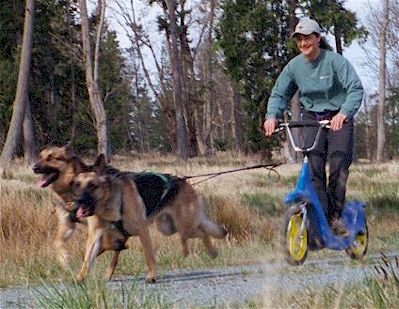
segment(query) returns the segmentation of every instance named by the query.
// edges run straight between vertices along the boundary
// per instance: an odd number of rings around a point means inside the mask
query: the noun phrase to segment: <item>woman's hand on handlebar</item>
[[[340,112],[333,116],[330,122],[330,126],[333,131],[337,131],[341,129],[342,129],[343,124],[346,120],[347,119],[346,115]]]
[[[265,120],[263,125],[264,131],[265,136],[268,137],[272,135],[275,131],[277,123],[277,120],[274,118],[270,118]]]

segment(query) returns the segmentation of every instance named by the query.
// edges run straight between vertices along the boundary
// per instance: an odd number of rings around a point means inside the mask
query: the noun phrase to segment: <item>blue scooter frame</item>
[[[279,130],[286,130],[288,134],[290,141],[295,151],[303,153],[304,157],[303,162],[297,183],[295,189],[285,197],[284,202],[292,207],[287,210],[282,230],[282,242],[286,255],[286,259],[290,264],[297,265],[302,264],[306,258],[307,254],[307,249],[314,250],[319,250],[325,248],[336,250],[345,250],[350,257],[356,259],[362,258],[365,254],[367,250],[368,238],[368,232],[365,211],[365,203],[358,201],[346,202],[341,217],[347,228],[349,233],[347,237],[336,235],[331,229],[319,199],[312,185],[307,154],[315,148],[319,140],[320,134],[323,129],[328,129],[329,121],[321,122],[292,122],[279,124]],[[317,126],[318,130],[313,145],[308,148],[301,148],[296,145],[291,132],[291,128],[296,127],[304,127],[307,126]]]

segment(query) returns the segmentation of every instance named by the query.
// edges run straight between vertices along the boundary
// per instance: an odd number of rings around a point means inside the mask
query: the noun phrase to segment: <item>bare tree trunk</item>
[[[182,80],[183,94],[183,109],[186,122],[189,152],[189,157],[197,156],[199,151],[199,147],[197,139],[195,109],[197,109],[198,101],[195,91],[196,81],[194,69],[194,62],[189,43],[188,32],[188,27],[185,23],[186,10],[185,9],[186,0],[179,0],[180,8],[179,12],[180,22],[180,52],[180,58],[182,63],[183,75],[181,79]]]
[[[368,107],[368,99],[367,97],[364,101],[364,111],[366,116],[365,135],[365,141],[366,153],[366,157],[367,159],[371,159],[371,149],[370,138],[371,140],[370,133],[370,113]]]
[[[133,35],[128,35],[135,51],[140,61],[141,66],[143,70],[146,81],[165,117],[170,129],[167,133],[168,138],[170,142],[172,150],[176,151],[177,146],[176,145],[177,136],[176,129],[177,128],[175,110],[173,107],[173,103],[167,97],[168,90],[165,81],[163,71],[155,54],[152,44],[146,34],[143,30],[143,26],[137,23],[134,5],[134,1],[130,0],[130,13],[122,1],[115,1],[119,8],[127,28],[125,29],[127,34],[133,33]],[[161,91],[158,91],[152,80],[150,73],[147,68],[142,51],[142,47],[147,47],[150,51],[154,61],[158,76],[161,89]],[[163,7],[166,13],[167,8]],[[168,39],[169,35],[167,35]]]
[[[33,27],[35,4],[35,0],[27,0],[25,7],[24,29],[20,63],[17,88],[15,100],[13,106],[13,112],[4,147],[0,159],[0,161],[4,168],[8,167],[15,152],[18,142],[21,140],[22,128],[28,96],[28,92],[30,69],[31,57],[32,49]]]
[[[381,28],[379,39],[379,49],[380,53],[379,62],[379,95],[377,117],[377,146],[376,159],[379,163],[384,160],[385,136],[384,108],[385,103],[386,91],[386,54],[387,32],[389,20],[389,14],[388,10],[389,0],[383,0],[383,12]]]
[[[342,55],[343,51],[342,45],[342,41],[339,27],[335,26],[334,34],[336,45],[336,52],[341,55]]]
[[[98,0],[97,13],[100,14],[99,23],[98,21],[96,32],[95,50],[94,57],[94,67],[93,74],[95,83],[98,84],[99,72],[100,49],[101,42],[101,38],[103,29],[105,14],[106,4],[105,0]]]
[[[214,126],[213,122],[215,114],[216,97],[215,92],[214,72],[213,68],[214,64],[214,58],[215,54],[212,48],[214,40],[213,37],[214,25],[216,6],[216,0],[210,0],[209,26],[208,34],[207,39],[207,50],[208,48],[207,57],[208,67],[206,79],[209,83],[208,96],[204,106],[205,124],[204,122],[205,130],[205,138],[207,147],[206,152],[210,153],[212,150],[213,139],[212,134],[214,130]]]
[[[36,145],[34,131],[34,127],[32,115],[31,111],[31,107],[28,97],[26,100],[26,105],[24,118],[23,125],[24,147],[24,154],[25,162],[29,165],[33,163],[36,159]]]
[[[81,21],[81,26],[85,71],[86,81],[91,107],[95,117],[95,124],[98,142],[97,149],[98,153],[101,153],[105,155],[108,160],[110,153],[109,152],[107,130],[105,111],[97,79],[98,79],[98,71],[99,55],[98,50],[99,46],[96,45],[95,51],[94,68],[93,70],[92,54],[90,40],[88,17],[86,0],[79,0]],[[105,1],[101,0],[98,5],[102,5],[100,21],[98,25],[96,40],[96,44],[100,44],[100,38],[102,29],[102,22],[104,17]]]
[[[235,150],[241,153],[245,153],[244,137],[243,133],[242,122],[242,100],[241,95],[237,90],[237,88],[233,85],[231,85],[232,98],[233,104],[232,104],[233,126],[233,133],[235,144]]]
[[[171,44],[171,52],[170,56],[172,68],[173,86],[173,94],[176,110],[176,114],[178,155],[182,160],[187,160],[188,156],[187,131],[184,117],[183,102],[182,83],[181,79],[183,75],[183,70],[181,60],[179,56],[178,39],[178,31],[176,21],[176,4],[175,0],[166,0],[170,24],[169,23],[169,28]]]
[[[198,145],[196,127],[195,112],[194,112],[197,107],[197,100],[195,92],[195,84],[194,67],[193,60],[188,42],[188,38],[185,34],[181,34],[181,56],[183,67],[183,76],[182,81],[184,102],[183,106],[184,114],[186,122],[188,137],[189,156],[193,157],[198,155]]]

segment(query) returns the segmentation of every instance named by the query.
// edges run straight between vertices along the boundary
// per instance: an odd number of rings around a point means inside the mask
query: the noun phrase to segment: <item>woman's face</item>
[[[307,59],[312,60],[316,59],[319,56],[320,52],[319,44],[320,40],[320,36],[316,35],[312,33],[312,34],[307,35],[299,34],[295,35],[295,39],[297,46],[300,51]]]

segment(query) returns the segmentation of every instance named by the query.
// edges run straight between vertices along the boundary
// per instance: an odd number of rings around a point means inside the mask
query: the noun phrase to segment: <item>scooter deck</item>
[[[285,203],[289,204],[294,203],[299,201],[308,203],[307,211],[309,250],[317,250],[327,248],[335,250],[345,250],[352,244],[359,233],[366,233],[365,203],[358,201],[346,201],[341,217],[348,229],[349,233],[348,237],[339,236],[333,233],[327,220],[317,195],[312,186],[308,162],[306,160],[302,166],[296,188],[285,197]]]
[[[334,250],[344,250],[351,246],[355,240],[356,236],[362,233],[366,233],[365,203],[358,201],[346,201],[341,218],[345,224],[349,232],[349,236],[345,237],[337,235],[332,231],[326,220],[320,219],[313,206],[308,206],[308,225],[309,249],[312,250],[319,250],[324,248],[328,248]]]

